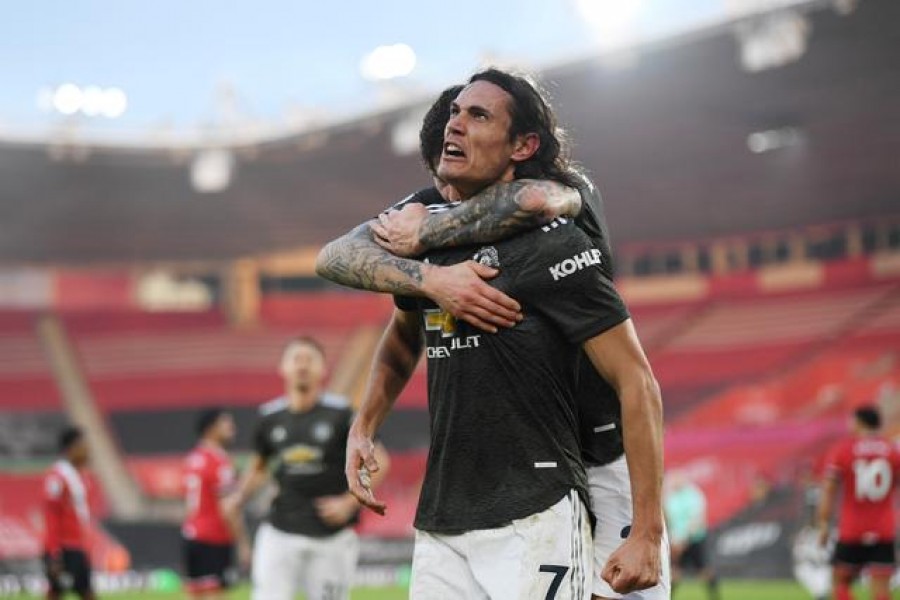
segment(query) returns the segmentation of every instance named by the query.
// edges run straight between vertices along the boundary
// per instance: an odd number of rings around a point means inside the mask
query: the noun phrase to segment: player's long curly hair
[[[570,162],[568,144],[563,130],[558,127],[555,115],[546,99],[546,95],[539,85],[525,76],[517,75],[494,68],[490,68],[473,75],[468,82],[486,81],[499,87],[508,93],[512,99],[509,108],[511,119],[509,134],[511,140],[517,136],[536,132],[540,141],[539,148],[532,157],[516,164],[515,178],[551,179],[574,188],[577,184]]]

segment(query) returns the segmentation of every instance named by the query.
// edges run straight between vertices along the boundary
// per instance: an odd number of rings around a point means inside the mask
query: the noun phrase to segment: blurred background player
[[[225,506],[223,498],[234,489],[237,482],[236,473],[226,448],[235,440],[236,426],[232,415],[220,408],[211,408],[200,412],[196,422],[196,432],[201,439],[185,460],[186,519],[183,525],[185,571],[187,578],[186,590],[192,595],[210,597],[231,586],[236,580],[234,553],[236,542],[241,565],[249,565],[250,547],[241,515]]]
[[[280,372],[285,384],[285,394],[260,408],[261,418],[254,437],[255,454],[232,502],[235,509],[242,507],[268,478],[269,464],[274,463],[274,478],[278,486],[268,519],[257,531],[252,566],[253,598],[257,600],[290,600],[301,588],[308,600],[340,600],[348,597],[358,556],[358,538],[352,527],[358,520],[359,503],[348,491],[344,468],[348,432],[353,414],[345,398],[324,393],[325,357],[321,345],[312,338],[298,337],[288,343],[281,358]],[[371,478],[375,488],[387,473],[389,464],[387,454],[380,445],[376,449],[382,469]]]
[[[830,563],[833,546],[831,539],[827,545],[823,546],[819,543],[818,514],[821,495],[821,480],[810,463],[801,468],[798,478],[802,510],[798,511],[802,516],[803,527],[797,532],[792,545],[793,571],[794,577],[810,594],[816,600],[825,600],[830,597],[832,586],[832,569]]]
[[[841,509],[839,514],[838,538],[832,559],[835,596],[837,600],[850,600],[853,596],[850,590],[852,583],[864,569],[868,569],[874,600],[887,600],[890,596],[889,584],[895,565],[895,491],[897,474],[900,470],[900,455],[894,445],[880,433],[881,417],[877,408],[868,406],[856,409],[852,420],[851,435],[836,444],[826,459],[826,471],[819,513],[819,526],[820,544],[824,546],[829,538],[830,520],[839,487],[842,491]]]
[[[703,490],[694,484],[682,473],[675,472],[671,476],[668,492],[665,497],[665,507],[672,558],[671,583],[673,594],[685,571],[696,573],[706,583],[709,599],[719,600],[720,595],[717,577],[708,560],[706,548],[707,530],[707,502]]]
[[[90,521],[89,488],[82,471],[89,461],[89,448],[81,430],[76,427],[68,427],[62,431],[59,437],[60,459],[55,462],[44,479],[44,522],[45,526],[44,559],[48,583],[47,599],[56,600],[69,588],[85,600],[95,598],[91,580],[92,572],[89,555],[89,527]]]

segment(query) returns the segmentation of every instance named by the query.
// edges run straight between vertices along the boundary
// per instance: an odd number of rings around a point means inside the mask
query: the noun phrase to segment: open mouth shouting
[[[443,155],[445,159],[453,160],[454,159],[465,159],[466,155],[462,148],[457,144],[453,142],[446,142],[444,145]]]

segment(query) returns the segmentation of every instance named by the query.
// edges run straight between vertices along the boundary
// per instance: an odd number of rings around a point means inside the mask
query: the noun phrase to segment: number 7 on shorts
[[[554,577],[548,590],[545,600],[554,600],[564,577],[569,568],[565,566],[555,565],[541,565],[538,570],[541,572],[553,573]]]

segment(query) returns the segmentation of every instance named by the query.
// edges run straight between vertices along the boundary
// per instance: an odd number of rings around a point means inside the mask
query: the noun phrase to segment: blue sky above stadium
[[[82,0],[75,2],[33,0],[7,5],[0,27],[0,129],[54,126],[64,118],[53,106],[54,93],[64,84],[122,89],[127,96],[127,109],[117,118],[74,116],[83,128],[126,129],[196,126],[222,117],[216,90],[231,88],[238,117],[272,123],[304,113],[355,114],[375,109],[390,91],[427,92],[462,79],[490,57],[536,68],[585,54],[619,36],[654,37],[719,19],[737,0],[461,0],[443,3],[402,0],[313,2],[277,0],[253,2],[223,2],[219,0],[159,0],[152,2],[109,0]],[[409,75],[386,84],[369,81],[359,72],[361,59],[380,45],[404,43],[415,51],[416,63]],[[597,8],[593,20],[584,11],[584,6]]]

